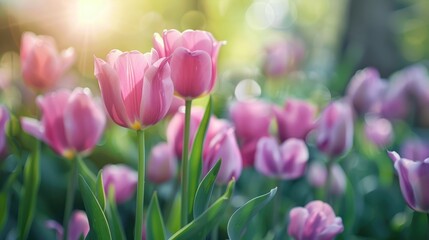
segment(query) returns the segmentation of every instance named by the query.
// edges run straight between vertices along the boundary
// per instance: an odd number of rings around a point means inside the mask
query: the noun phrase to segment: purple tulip
[[[311,185],[316,188],[322,188],[326,185],[327,177],[327,170],[326,166],[318,162],[313,162],[315,163],[310,164],[309,169],[307,174],[307,178],[310,184]],[[338,164],[334,164],[331,168],[331,175],[332,173],[331,183],[329,189],[329,193],[337,196],[341,195],[345,192],[346,188],[346,177],[344,172],[342,168]]]
[[[347,102],[341,101],[334,101],[326,107],[322,114],[317,127],[317,145],[318,149],[331,157],[339,156],[346,152],[352,147],[353,141],[353,112],[350,106]]]
[[[6,124],[10,118],[8,110],[4,106],[0,105],[0,157],[2,157],[6,152],[6,132],[5,134],[6,128]]]
[[[111,184],[114,188],[115,194],[115,199],[117,203],[122,203],[127,201],[133,196],[136,189],[138,178],[137,172],[125,165],[121,164],[113,165],[110,164],[103,167],[102,175],[104,187],[105,194],[108,196]]]
[[[395,152],[388,152],[389,156],[392,160],[397,173],[398,173],[402,194],[409,207],[416,211],[427,213],[429,213],[429,191],[427,191],[429,182],[429,157],[424,160],[418,160],[403,158]]]
[[[286,101],[283,109],[279,108],[275,108],[274,110],[277,123],[279,136],[281,141],[291,138],[305,139],[307,135],[312,129],[314,127],[316,114],[316,107],[310,103],[306,101],[294,99],[291,99]]]
[[[383,118],[373,117],[369,117],[365,118],[365,124],[364,128],[365,134],[368,140],[369,140],[374,144],[379,147],[384,147],[388,145],[391,141],[393,137],[393,129],[392,125],[389,120]]]
[[[344,229],[341,217],[336,217],[336,216],[331,206],[326,203],[317,200],[309,203],[304,207],[296,207],[291,210],[289,214],[290,219],[288,229],[288,234],[296,240],[330,240],[335,238],[335,236],[342,232]]]
[[[159,184],[168,181],[173,178],[176,174],[178,167],[177,160],[173,151],[170,145],[166,143],[161,143],[153,147],[149,158],[148,165],[148,178],[151,182]]]
[[[271,137],[264,137],[259,140],[256,151],[255,158],[255,168],[264,175],[281,179],[295,179],[300,177],[304,174],[307,161],[308,161],[309,155],[307,147],[302,140],[292,138],[287,140],[279,146],[276,140]]]
[[[429,143],[418,138],[411,138],[405,140],[400,149],[401,156],[408,159],[413,159],[416,161],[422,161],[429,157]]]
[[[76,240],[80,239],[81,236],[86,237],[90,229],[89,222],[87,216],[85,212],[80,210],[75,210],[72,214],[68,227],[68,234],[67,239],[70,240]],[[49,220],[45,223],[47,228],[55,230],[57,234],[57,238],[58,240],[62,240],[63,238],[63,227],[57,222],[53,220]]]
[[[380,104],[382,96],[387,87],[387,82],[381,79],[379,73],[376,69],[372,68],[366,68],[357,72],[352,78],[348,86],[347,91],[347,97],[357,112],[362,113],[366,113],[376,107],[376,105]]]
[[[259,139],[255,140],[254,140],[243,142],[240,148],[240,151],[243,162],[243,167],[247,167],[252,166],[254,165],[256,150]]]
[[[66,90],[61,90],[47,94],[45,96],[37,98],[37,102],[42,111],[42,118],[40,122],[31,118],[22,118],[21,123],[24,131],[45,142],[57,153],[69,159],[73,158],[76,153],[86,154],[92,150],[99,140],[103,132],[106,120],[105,113],[99,105],[91,96],[89,89],[76,88],[73,92]]]

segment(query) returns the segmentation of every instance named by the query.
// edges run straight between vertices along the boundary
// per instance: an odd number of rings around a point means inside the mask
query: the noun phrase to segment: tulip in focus
[[[352,147],[353,141],[353,112],[350,106],[347,102],[343,101],[334,101],[326,107],[321,116],[318,123],[317,130],[317,145],[318,149],[331,157],[335,157],[341,155],[346,152]]]
[[[289,214],[290,221],[289,219],[288,233],[293,239],[298,240],[330,240],[334,239],[336,235],[340,234],[344,229],[341,217],[336,217],[335,213],[331,207],[331,206],[326,203],[317,200],[309,203],[304,207],[296,207],[291,210]]]
[[[301,63],[304,58],[305,51],[304,47],[302,43],[296,39],[285,39],[267,47],[266,52],[265,60],[263,69],[266,75],[272,77],[276,78],[281,77],[285,75],[298,69],[299,64]]]
[[[105,194],[108,196],[109,191],[111,186],[113,186],[115,193],[115,199],[117,203],[122,203],[127,201],[133,196],[136,189],[138,178],[137,172],[126,165],[120,164],[112,165],[110,164],[103,167],[102,172],[102,176],[104,187]]]
[[[68,234],[67,239],[70,240],[80,240],[82,235],[85,238],[88,234],[90,229],[89,222],[87,216],[85,212],[80,210],[75,210],[77,211],[74,211],[69,222],[68,229]],[[57,234],[57,238],[58,240],[62,240],[63,238],[63,227],[57,222],[53,220],[50,220],[46,222],[46,226],[47,228],[55,230]]]
[[[171,146],[166,143],[161,143],[152,148],[148,163],[148,178],[151,182],[159,184],[168,181],[173,178],[176,174],[178,167],[177,160]]]
[[[422,160],[409,159],[401,157],[400,155],[395,152],[388,152],[389,157],[392,159],[395,168],[398,175],[402,194],[409,207],[416,211],[420,212],[429,213],[429,196],[428,192],[429,184],[429,158]]]
[[[165,58],[160,57],[154,49],[151,53],[143,54],[137,51],[126,52],[122,52],[118,50],[112,50],[107,56],[107,62],[99,58],[95,58],[95,75],[98,80],[105,106],[110,116],[115,123],[123,127],[140,130],[157,123],[167,114],[173,99],[173,83],[170,76],[170,68]]]
[[[10,118],[9,113],[5,106],[0,105],[0,157],[2,157],[6,152],[6,146],[7,148],[6,139],[6,124]]]
[[[287,100],[283,109],[279,108],[275,108],[274,111],[278,127],[279,137],[281,141],[291,138],[297,138],[305,140],[306,136],[312,129],[314,127],[316,115],[316,107],[310,103],[302,100],[289,99],[291,100]]]
[[[307,162],[309,157],[309,153],[306,144],[301,140],[292,138],[287,140],[279,146],[276,140],[271,137],[264,137],[259,140],[256,151],[255,158],[255,166],[256,170],[267,176],[282,179],[295,179],[301,177],[304,173]]]
[[[22,36],[20,54],[22,73],[25,83],[29,86],[38,90],[46,90],[52,88],[63,75],[71,66],[75,60],[75,52],[73,48],[69,48],[60,52],[58,52],[55,41],[52,37],[41,35],[37,36],[33,33],[29,32],[25,32]]]
[[[331,172],[332,176],[330,183],[329,189],[329,193],[337,196],[341,195],[345,192],[346,188],[346,177],[344,172],[342,168],[338,164],[334,164],[331,168]],[[310,164],[308,173],[307,174],[307,178],[310,184],[311,185],[316,188],[322,188],[326,185],[327,175],[327,170],[326,166],[318,162],[313,162],[315,163]]]
[[[162,36],[155,32],[153,40],[154,47],[161,57],[170,57],[171,77],[173,81],[176,94],[186,99],[194,99],[211,92],[216,82],[217,62],[218,55],[220,48],[224,43],[216,40],[209,32],[197,30],[188,30],[181,32],[174,30],[164,30]]]
[[[374,144],[379,147],[384,147],[388,145],[392,140],[393,136],[393,129],[392,125],[389,120],[383,118],[373,117],[367,117],[365,120],[365,124],[364,129],[366,137],[369,140]]]
[[[106,120],[105,113],[99,105],[92,97],[89,89],[76,88],[73,92],[66,90],[61,90],[47,94],[43,97],[39,96],[37,99],[37,103],[42,112],[42,117],[40,122],[35,119],[29,118],[22,118],[21,123],[24,131],[43,141],[51,147],[57,153],[69,159],[73,158],[76,153],[82,154],[86,154],[92,150],[99,140],[103,132]]]

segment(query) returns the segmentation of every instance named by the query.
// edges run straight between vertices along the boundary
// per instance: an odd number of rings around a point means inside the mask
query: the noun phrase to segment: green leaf
[[[97,176],[96,187],[95,189],[98,202],[99,202],[102,209],[105,210],[106,206],[106,204],[104,188],[102,176],[102,170],[100,170]]]
[[[263,195],[256,197],[252,199],[246,203],[241,207],[235,211],[229,220],[227,228],[228,235],[231,240],[236,240],[241,239],[246,229],[248,223],[254,215],[255,215],[276,195],[277,188],[273,188],[267,193]]]
[[[147,214],[146,229],[146,238],[149,240],[165,240],[166,238],[166,233],[164,224],[161,212],[159,205],[157,195],[155,191],[150,202]]]
[[[108,222],[103,210],[95,195],[86,181],[81,174],[79,177],[79,184],[81,192],[89,222],[91,231],[93,235],[91,236],[95,239],[100,239],[105,240],[112,239]]]
[[[90,186],[92,190],[95,189],[96,183],[96,177],[92,171],[88,168],[83,160],[79,157],[77,159],[79,174],[85,179],[86,183]]]
[[[0,230],[2,229],[8,218],[8,196],[7,192],[1,192],[0,195]]]
[[[113,186],[114,185],[110,185],[108,193],[108,204],[106,209],[106,213],[109,224],[111,230],[112,236],[113,239],[124,240],[126,239],[117,207],[116,205],[115,198],[115,190]]]
[[[203,239],[214,227],[218,225],[222,218],[224,213],[228,207],[235,183],[235,180],[231,180],[228,185],[226,192],[218,199],[204,212],[198,217],[178,231],[174,235],[169,238],[169,240],[174,240]]]
[[[37,195],[40,183],[40,141],[38,141],[34,151],[28,158],[24,168],[24,185],[22,189],[19,206],[18,215],[18,239],[27,239],[28,234],[34,217],[37,199]]]
[[[210,119],[212,112],[212,98],[210,97],[202,120],[195,137],[189,161],[189,168],[188,195],[188,219],[192,219],[193,213],[194,200],[200,178],[202,169],[202,155],[204,143],[205,136],[207,131]]]
[[[168,215],[167,225],[167,229],[171,232],[177,232],[180,228],[181,201],[181,197],[180,193],[177,193],[172,205],[171,209]]]
[[[200,184],[197,190],[193,207],[193,212],[194,218],[196,218],[204,212],[208,207],[209,203],[213,190],[215,181],[221,165],[221,161],[219,160],[211,170],[209,171]]]

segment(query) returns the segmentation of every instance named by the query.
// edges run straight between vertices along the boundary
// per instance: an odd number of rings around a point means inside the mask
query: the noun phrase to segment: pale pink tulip
[[[90,228],[89,222],[87,216],[85,212],[80,210],[77,210],[72,213],[72,215],[68,225],[68,234],[67,239],[70,240],[79,240],[82,235],[84,238],[88,235]],[[48,220],[46,223],[46,227],[50,229],[52,229],[56,231],[57,235],[56,235],[58,240],[62,240],[63,238],[63,227],[57,222],[53,220]]]
[[[116,124],[130,129],[140,130],[155,124],[165,117],[168,111],[172,102],[174,89],[170,74],[170,68],[165,58],[160,58],[155,49],[150,53],[143,54],[137,51],[126,52],[122,52],[118,50],[112,50],[107,57],[107,62],[99,58],[95,58],[95,75],[98,80],[105,106],[110,116]]]
[[[166,143],[160,143],[152,148],[148,163],[148,178],[151,182],[159,184],[168,181],[173,178],[176,174],[178,167],[177,160],[171,146]]]
[[[278,78],[283,76],[298,69],[299,66],[304,58],[305,50],[302,42],[297,39],[284,39],[281,41],[279,41],[271,45],[266,48],[266,56],[265,56],[263,69],[266,75],[270,77]]]
[[[388,145],[392,141],[393,135],[393,129],[392,125],[389,120],[386,119],[373,116],[370,116],[365,118],[365,123],[364,130],[366,138],[372,142],[374,144],[379,147],[384,147]]]
[[[137,172],[133,169],[123,164],[118,164],[114,165],[110,164],[103,167],[102,171],[102,175],[104,187],[105,194],[108,195],[111,186],[113,186],[115,195],[115,199],[117,203],[121,203],[125,202],[130,199],[133,195],[136,189],[138,179]]]
[[[346,176],[341,166],[337,164],[333,164],[331,168],[331,174],[332,176],[330,181],[329,192],[330,193],[338,196],[344,194],[346,187]],[[316,188],[321,188],[325,187],[327,179],[327,167],[319,162],[315,162],[310,164],[307,176],[307,178],[310,184],[311,185]]]

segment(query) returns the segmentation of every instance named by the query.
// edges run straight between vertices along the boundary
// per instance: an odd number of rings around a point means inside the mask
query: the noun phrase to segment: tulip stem
[[[330,203],[330,194],[332,178],[332,168],[334,161],[333,159],[329,158],[327,162],[326,168],[327,166],[326,174],[327,172],[326,180],[324,188],[324,201],[327,201],[325,202]]]
[[[77,165],[77,161],[81,158],[80,155],[77,155],[76,158],[71,160],[71,170],[69,178],[66,196],[65,213],[64,211],[63,228],[64,230],[63,235],[63,239],[66,240],[68,235],[68,225],[73,207],[74,203],[75,193],[75,189],[77,185],[78,176]]]
[[[182,182],[182,187],[181,198],[182,198],[181,205],[181,227],[185,226],[188,222],[188,187],[189,177],[188,170],[189,172],[188,159],[189,142],[190,126],[190,116],[191,110],[192,100],[186,100],[185,105],[185,122],[184,137],[182,155],[182,176],[181,174]]]
[[[136,209],[135,232],[134,237],[135,235],[135,240],[141,240],[142,238],[143,219],[144,203],[144,196],[145,174],[145,147],[144,130],[137,130],[138,146],[138,177],[137,194]]]

